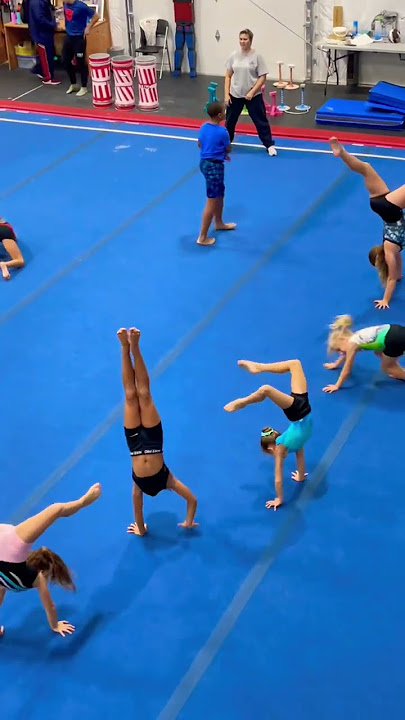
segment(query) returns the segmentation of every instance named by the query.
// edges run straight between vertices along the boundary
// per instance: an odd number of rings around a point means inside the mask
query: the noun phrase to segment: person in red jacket
[[[2,218],[0,216],[0,245],[5,249],[11,260],[0,260],[0,269],[2,276],[5,280],[10,280],[10,275],[9,268],[22,268],[25,263],[20,249],[17,243],[16,235],[11,225]]]

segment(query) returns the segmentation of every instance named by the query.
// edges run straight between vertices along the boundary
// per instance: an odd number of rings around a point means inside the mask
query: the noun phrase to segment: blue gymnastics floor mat
[[[318,124],[328,124],[343,125],[357,127],[371,127],[377,129],[403,129],[405,122],[405,114],[398,111],[397,112],[382,108],[374,108],[368,101],[359,101],[339,99],[329,99],[324,105],[320,107],[316,113],[315,119]]]
[[[395,110],[405,112],[405,87],[382,81],[376,84],[369,92],[369,102],[379,107],[383,106],[391,108]]]

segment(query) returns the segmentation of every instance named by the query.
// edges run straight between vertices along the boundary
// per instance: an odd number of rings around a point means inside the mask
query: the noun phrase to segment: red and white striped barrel
[[[103,107],[112,105],[111,74],[111,59],[109,55],[105,53],[97,53],[89,56],[89,66],[92,83],[93,99],[93,107]]]
[[[133,78],[134,74],[133,63],[133,59],[130,57],[125,55],[121,55],[112,58],[112,64],[115,88],[115,108],[120,109],[129,110],[135,108],[135,96]]]
[[[139,110],[147,111],[150,110],[155,110],[159,107],[159,103],[157,85],[156,62],[156,58],[148,56],[138,56],[135,58],[136,74],[138,81],[139,100],[138,103]]]

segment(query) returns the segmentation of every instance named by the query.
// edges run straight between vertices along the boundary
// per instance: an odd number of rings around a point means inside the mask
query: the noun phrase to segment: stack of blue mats
[[[405,113],[405,87],[400,86],[385,82],[379,82],[369,91],[369,102],[374,106],[380,108],[382,105],[385,109],[390,108],[394,111]]]
[[[318,109],[315,117],[317,124],[328,124],[349,126],[362,128],[387,129],[403,129],[405,124],[405,88],[403,88],[404,94],[404,110],[391,111],[385,106],[374,107],[370,102],[339,99],[331,99]]]

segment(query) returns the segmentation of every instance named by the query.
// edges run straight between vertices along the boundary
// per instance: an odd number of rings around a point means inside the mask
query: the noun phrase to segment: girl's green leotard
[[[375,326],[362,329],[354,333],[350,338],[349,342],[356,344],[360,349],[385,352],[385,339],[387,334],[390,329],[390,324],[386,324],[384,325]]]
[[[387,324],[385,325],[375,326],[363,329],[356,332],[351,336],[349,342],[355,344],[359,349],[366,350],[370,350],[383,354],[388,357],[394,358],[398,358],[405,353],[405,326],[394,324]]]

